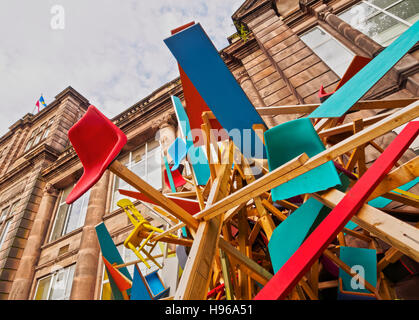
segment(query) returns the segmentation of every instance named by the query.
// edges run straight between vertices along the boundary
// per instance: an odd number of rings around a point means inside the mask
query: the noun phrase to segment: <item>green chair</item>
[[[279,167],[303,153],[306,153],[310,158],[325,150],[324,146],[316,132],[312,124],[310,119],[306,118],[301,119],[293,120],[277,126],[265,132],[265,143],[267,154],[269,169],[271,171]],[[290,198],[299,195],[307,193],[313,193],[333,187],[340,184],[339,176],[332,161],[328,162],[305,173],[273,189],[272,190],[272,200],[277,201]]]

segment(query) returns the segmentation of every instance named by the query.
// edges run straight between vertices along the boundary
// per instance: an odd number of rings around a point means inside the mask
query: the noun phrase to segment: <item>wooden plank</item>
[[[259,195],[312,169],[349,151],[398,127],[403,124],[416,118],[419,116],[419,101],[412,104],[354,135],[307,160],[307,156],[300,156],[269,173],[222,200],[212,205],[194,216],[197,219],[203,219],[203,217],[210,215],[213,217],[223,213],[230,209]]]
[[[419,176],[419,156],[416,157],[410,160],[398,168],[395,169],[388,174],[380,183],[368,199],[367,202],[378,197],[383,195],[411,181]]]
[[[418,100],[418,98],[409,98],[405,99],[378,100],[366,100],[357,102],[350,110],[353,111],[363,110],[382,109],[393,109],[402,108]],[[277,106],[263,107],[255,108],[261,116],[269,115],[297,114],[311,113],[320,106],[320,104],[306,104],[302,105]]]
[[[232,258],[238,261],[242,265],[244,270],[248,273],[248,275],[261,284],[264,285],[273,277],[273,275],[254,261],[250,259],[225,240],[220,237],[219,243],[219,247],[223,250]]]
[[[211,277],[210,277],[219,240],[223,218],[223,214],[208,221],[201,222],[196,232],[194,241],[189,254],[188,259],[177,289],[175,295],[175,300],[202,300],[206,297]],[[230,142],[228,151],[226,156],[228,160],[224,161],[220,167],[213,185],[207,202],[207,206],[225,197],[229,191],[229,181],[231,170],[233,154],[233,143]]]
[[[223,250],[219,249],[219,253],[221,261],[222,272],[224,281],[225,288],[226,300],[233,300],[233,293],[232,295],[233,289],[233,285],[231,280],[233,275],[231,272],[231,268],[228,260]]]
[[[255,299],[283,299],[298,282],[304,274],[327,247],[328,245],[360,209],[365,201],[379,183],[390,170],[394,164],[402,155],[417,136],[419,132],[419,122],[410,122],[403,130],[393,141],[384,152],[339,202],[336,206],[303,243],[299,248],[275,275],[273,279],[259,292]],[[406,237],[406,233],[402,233],[398,239],[393,239],[400,244],[400,239],[405,240],[402,246],[403,250],[419,254],[419,243],[414,239],[418,239],[417,235],[412,238]],[[417,234],[417,230],[406,224],[405,232],[412,231]],[[375,224],[370,226],[378,229],[383,226]],[[394,234],[394,227],[389,231]],[[410,231],[407,226],[411,227]],[[358,134],[362,134],[365,130]],[[419,255],[417,257],[419,261]]]
[[[167,211],[193,229],[197,229],[198,225],[198,221],[193,217],[185,210],[169,199],[163,195],[149,184],[145,181],[132,172],[121,163],[115,159],[109,167],[110,171],[117,175],[123,180],[144,194],[158,205]]]

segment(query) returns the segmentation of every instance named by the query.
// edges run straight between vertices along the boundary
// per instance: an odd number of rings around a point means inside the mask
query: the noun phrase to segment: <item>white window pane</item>
[[[412,24],[414,24],[419,18],[419,1],[417,0],[405,0],[400,3],[388,9],[387,11],[408,22]]]
[[[0,250],[1,250],[3,243],[4,243],[7,236],[8,231],[11,223],[11,219],[9,219],[3,229],[0,239]]]
[[[62,300],[64,297],[66,286],[66,280],[67,270],[63,269],[54,275],[50,293],[49,300]]]
[[[359,4],[352,6],[350,9],[343,12],[338,15],[340,18],[352,26],[356,28],[358,27],[358,25],[365,22],[367,18],[374,14],[378,12],[379,11],[371,6],[370,6],[365,3],[359,3]]]
[[[399,0],[367,0],[368,3],[371,3],[382,9],[384,9],[389,6],[397,2]]]
[[[344,49],[336,40],[332,39],[322,45],[314,49],[314,52],[333,70],[340,76],[341,78],[349,65],[354,55]]]
[[[319,28],[318,29],[317,27],[304,34],[300,37],[302,41],[306,43],[306,45],[312,48],[313,48],[326,41],[331,37],[325,32]]]
[[[66,234],[82,226],[84,223],[85,218],[87,210],[88,203],[90,192],[90,190],[87,192],[81,197],[74,202],[71,206],[71,207],[65,233],[63,234]]]
[[[64,226],[67,216],[68,205],[64,203],[59,206],[55,219],[53,230],[51,236],[51,241],[53,241],[60,237],[62,234]]]
[[[72,285],[74,276],[75,269],[75,265],[73,265],[69,267],[68,275],[66,285],[65,295],[65,299],[68,300],[70,296],[71,292]]]
[[[38,281],[38,285],[37,289],[34,300],[47,300],[48,298],[48,293],[50,288],[51,280],[52,277],[50,276],[47,277],[42,279]]]

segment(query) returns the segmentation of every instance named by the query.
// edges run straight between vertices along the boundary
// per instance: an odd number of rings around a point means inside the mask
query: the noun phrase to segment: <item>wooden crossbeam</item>
[[[385,109],[389,109],[402,108],[418,100],[419,98],[409,98],[405,99],[383,100],[373,100],[359,101],[349,110],[353,111],[362,110]],[[277,106],[263,107],[255,108],[261,116],[271,115],[292,114],[300,114],[311,113],[321,105],[319,104],[306,104],[302,105]]]
[[[416,102],[393,114],[371,126],[318,154],[308,160],[306,155],[302,155],[294,159],[234,193],[222,200],[215,203],[199,213],[195,215],[195,219],[202,219],[206,216],[210,215],[213,217],[223,213],[235,206],[243,202],[248,201],[258,195],[270,190],[275,187],[292,179],[341,155],[382,135],[419,116],[419,102]]]

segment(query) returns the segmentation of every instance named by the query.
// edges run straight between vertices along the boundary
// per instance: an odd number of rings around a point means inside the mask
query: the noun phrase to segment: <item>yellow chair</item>
[[[141,214],[134,205],[129,199],[122,199],[117,202],[118,206],[123,209],[134,226],[134,229],[127,238],[124,242],[124,246],[132,250],[141,261],[149,268],[151,267],[140,253],[142,252],[161,269],[162,267],[154,258],[150,253],[151,253],[158,242],[148,243],[155,232],[161,233],[165,231],[163,230],[152,226]],[[144,232],[148,232],[151,231],[145,239],[146,240],[142,243],[144,237]],[[144,247],[147,246],[151,246],[150,250],[146,251]]]

